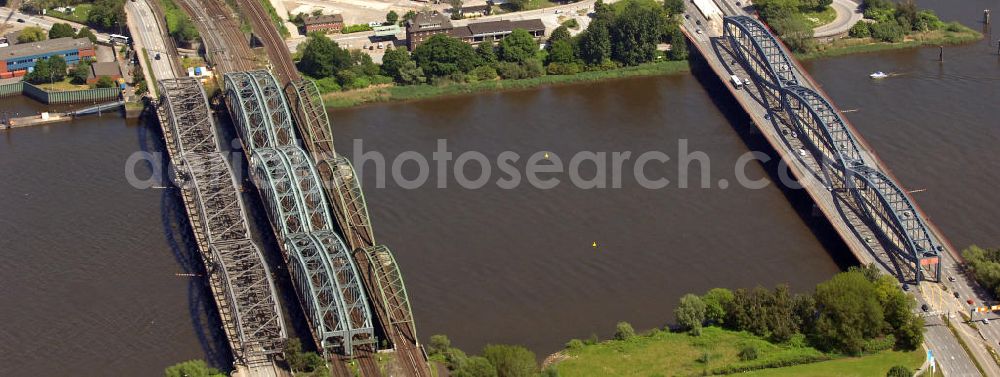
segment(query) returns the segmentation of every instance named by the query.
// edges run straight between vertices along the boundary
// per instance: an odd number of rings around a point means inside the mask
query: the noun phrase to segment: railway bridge
[[[224,76],[228,104],[250,162],[251,174],[264,200],[265,208],[309,322],[314,340],[325,354],[352,354],[355,345],[375,343],[371,312],[358,269],[343,240],[334,230],[335,225],[312,159],[299,147],[284,94],[274,77],[267,71],[230,72]]]
[[[208,279],[229,345],[234,354],[236,374],[242,376],[282,376],[284,371],[276,365],[274,357],[282,352],[287,335],[270,272],[259,247],[251,238],[245,208],[237,189],[239,185],[231,166],[219,148],[217,133],[204,91],[200,83],[194,78],[163,79],[159,83],[161,97],[158,112],[166,146],[190,223],[208,275]]]

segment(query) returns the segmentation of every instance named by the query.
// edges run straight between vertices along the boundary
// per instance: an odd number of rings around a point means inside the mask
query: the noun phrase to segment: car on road
[[[563,10],[559,9],[558,9],[554,11],[554,14],[559,14],[563,13]]]
[[[701,25],[701,23],[702,25],[701,20],[696,20],[696,25]]]
[[[929,306],[926,304],[922,304],[921,307],[921,309],[925,312],[929,311]]]
[[[690,15],[689,14],[685,14],[684,17],[686,19],[690,19]]]
[[[974,303],[975,302],[971,299],[968,299],[967,302],[969,305],[973,305]]]
[[[799,155],[805,157],[807,154],[807,152],[803,149],[799,148],[798,151]]]
[[[903,284],[902,287],[903,291],[909,291],[909,285],[907,284]]]
[[[161,58],[161,54],[159,53],[157,53],[154,58],[156,60],[160,60]]]
[[[989,320],[987,318],[983,318],[982,321],[982,323],[987,325],[989,324]]]
[[[15,22],[21,23],[25,23],[25,20],[21,18],[19,18],[15,20],[17,21]]]
[[[953,292],[953,294],[955,298],[959,298],[960,296],[958,292],[956,291],[957,292]]]
[[[702,32],[702,30],[700,29],[696,29],[696,33],[699,34],[703,33]]]
[[[956,280],[957,279],[953,276],[949,276],[948,279],[949,282],[955,282]]]

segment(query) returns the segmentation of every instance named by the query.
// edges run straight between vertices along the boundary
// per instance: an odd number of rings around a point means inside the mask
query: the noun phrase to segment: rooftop
[[[528,20],[519,20],[515,21],[507,20],[490,21],[475,23],[471,23],[464,27],[457,28],[451,33],[453,37],[460,38],[481,35],[489,35],[512,32],[515,29],[524,29],[528,31],[544,31],[545,27],[540,19],[530,19]]]
[[[96,62],[91,64],[91,68],[90,77],[94,78],[104,76],[120,76],[121,74],[120,68],[117,62]]]
[[[84,49],[92,49],[93,45],[88,38],[80,38],[65,37],[55,39],[42,41],[16,44],[6,47],[0,47],[0,59],[6,59],[54,52],[58,51]]]
[[[303,23],[306,25],[329,24],[332,23],[343,23],[343,18],[341,14],[334,14],[330,15],[309,16],[303,18]]]
[[[407,22],[407,32],[442,30],[453,28],[447,15],[437,12],[419,12],[412,19]]]

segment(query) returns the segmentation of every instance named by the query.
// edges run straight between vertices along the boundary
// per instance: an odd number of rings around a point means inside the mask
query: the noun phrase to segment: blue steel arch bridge
[[[709,62],[720,76],[740,78],[753,105],[742,104],[753,115],[757,110],[764,115],[756,121],[758,127],[771,128],[767,134],[776,135],[775,148],[787,160],[798,161],[792,168],[803,167],[798,179],[862,262],[868,260],[879,264],[902,281],[917,283],[926,279],[941,280],[940,253],[945,250],[943,243],[934,233],[907,194],[892,177],[883,170],[880,163],[824,94],[812,89],[816,86],[766,26],[756,19],[745,15],[725,17],[709,17],[707,22],[696,27],[705,27],[705,31],[688,35],[708,58]],[[732,89],[741,89],[739,85],[731,84]]]
[[[266,209],[296,286],[302,306],[306,311],[314,339],[327,355],[357,353],[363,375],[381,374],[370,355],[375,349],[376,324],[384,336],[385,346],[391,346],[403,374],[417,376],[428,375],[425,356],[417,340],[412,312],[401,273],[390,249],[375,242],[365,200],[358,177],[349,161],[334,151],[332,127],[316,86],[308,80],[293,80],[282,91],[275,77],[266,70],[228,73],[224,76],[226,100],[251,165],[251,172],[266,205]],[[300,147],[295,128],[303,137],[302,142],[311,153]]]
[[[313,338],[325,354],[341,353],[350,356],[356,345],[375,343],[373,319],[359,271],[344,242],[336,232],[328,203],[312,159],[298,144],[288,104],[276,79],[268,71],[229,72],[223,77],[228,105],[250,161],[251,175],[263,198],[267,213],[308,320]]]

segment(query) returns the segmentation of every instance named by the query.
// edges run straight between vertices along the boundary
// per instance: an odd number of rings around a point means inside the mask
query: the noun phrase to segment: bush
[[[866,38],[871,36],[871,31],[868,23],[864,22],[857,22],[849,31],[849,36],[856,38]]]
[[[365,24],[358,24],[354,25],[349,25],[342,28],[341,33],[346,34],[360,32],[369,31],[374,30],[369,25]]]
[[[965,31],[966,27],[958,22],[948,22],[950,23],[946,23],[944,27],[946,31],[953,32],[960,32]]]
[[[887,42],[893,42],[893,43],[902,41],[905,35],[905,32],[900,24],[894,20],[875,23],[871,27],[871,33],[872,37],[880,41]]]
[[[497,77],[497,71],[493,67],[487,66],[481,66],[477,67],[469,73],[478,80],[483,81],[495,80]]]
[[[327,93],[339,91],[341,90],[341,86],[337,82],[336,77],[327,77],[314,81],[320,93]]]
[[[95,85],[96,88],[111,88],[115,86],[114,82],[110,77],[106,76],[101,76],[98,80]]]
[[[446,351],[451,347],[451,343],[449,338],[445,335],[440,334],[436,334],[431,336],[430,340],[427,347],[427,351],[429,355],[443,354]]]
[[[553,62],[548,65],[546,70],[548,74],[553,75],[572,75],[576,74],[580,72],[580,68],[579,64],[575,63],[565,63]]]
[[[632,338],[636,335],[634,330],[632,326],[627,322],[622,321],[617,323],[616,327],[616,331],[614,337],[617,340],[627,340]]]
[[[214,368],[208,367],[205,361],[201,360],[191,360],[174,365],[165,369],[165,377],[225,377],[226,375]]]
[[[467,359],[467,360],[459,369],[455,370],[452,376],[457,377],[497,377],[498,375],[496,370],[489,360],[483,357],[478,356],[474,356]]]
[[[895,337],[891,334],[881,338],[871,339],[867,340],[863,346],[863,352],[872,354],[887,350],[892,349],[896,343]]]
[[[758,349],[753,345],[745,345],[740,351],[738,355],[741,361],[749,361],[756,360],[759,356]]]
[[[561,25],[571,29],[578,29],[580,26],[578,22],[575,18],[572,18],[563,22]]]
[[[487,345],[483,350],[483,356],[496,368],[497,376],[502,377],[535,377],[539,370],[534,353],[524,347],[508,345]]]
[[[571,350],[583,348],[585,346],[584,342],[578,339],[571,339],[570,341],[566,343],[565,347]]]
[[[527,78],[527,74],[523,66],[517,63],[509,62],[498,62],[496,71],[501,78],[506,79],[516,79]]]
[[[899,365],[894,366],[887,372],[886,377],[910,377],[914,374],[910,369],[904,366]]]

